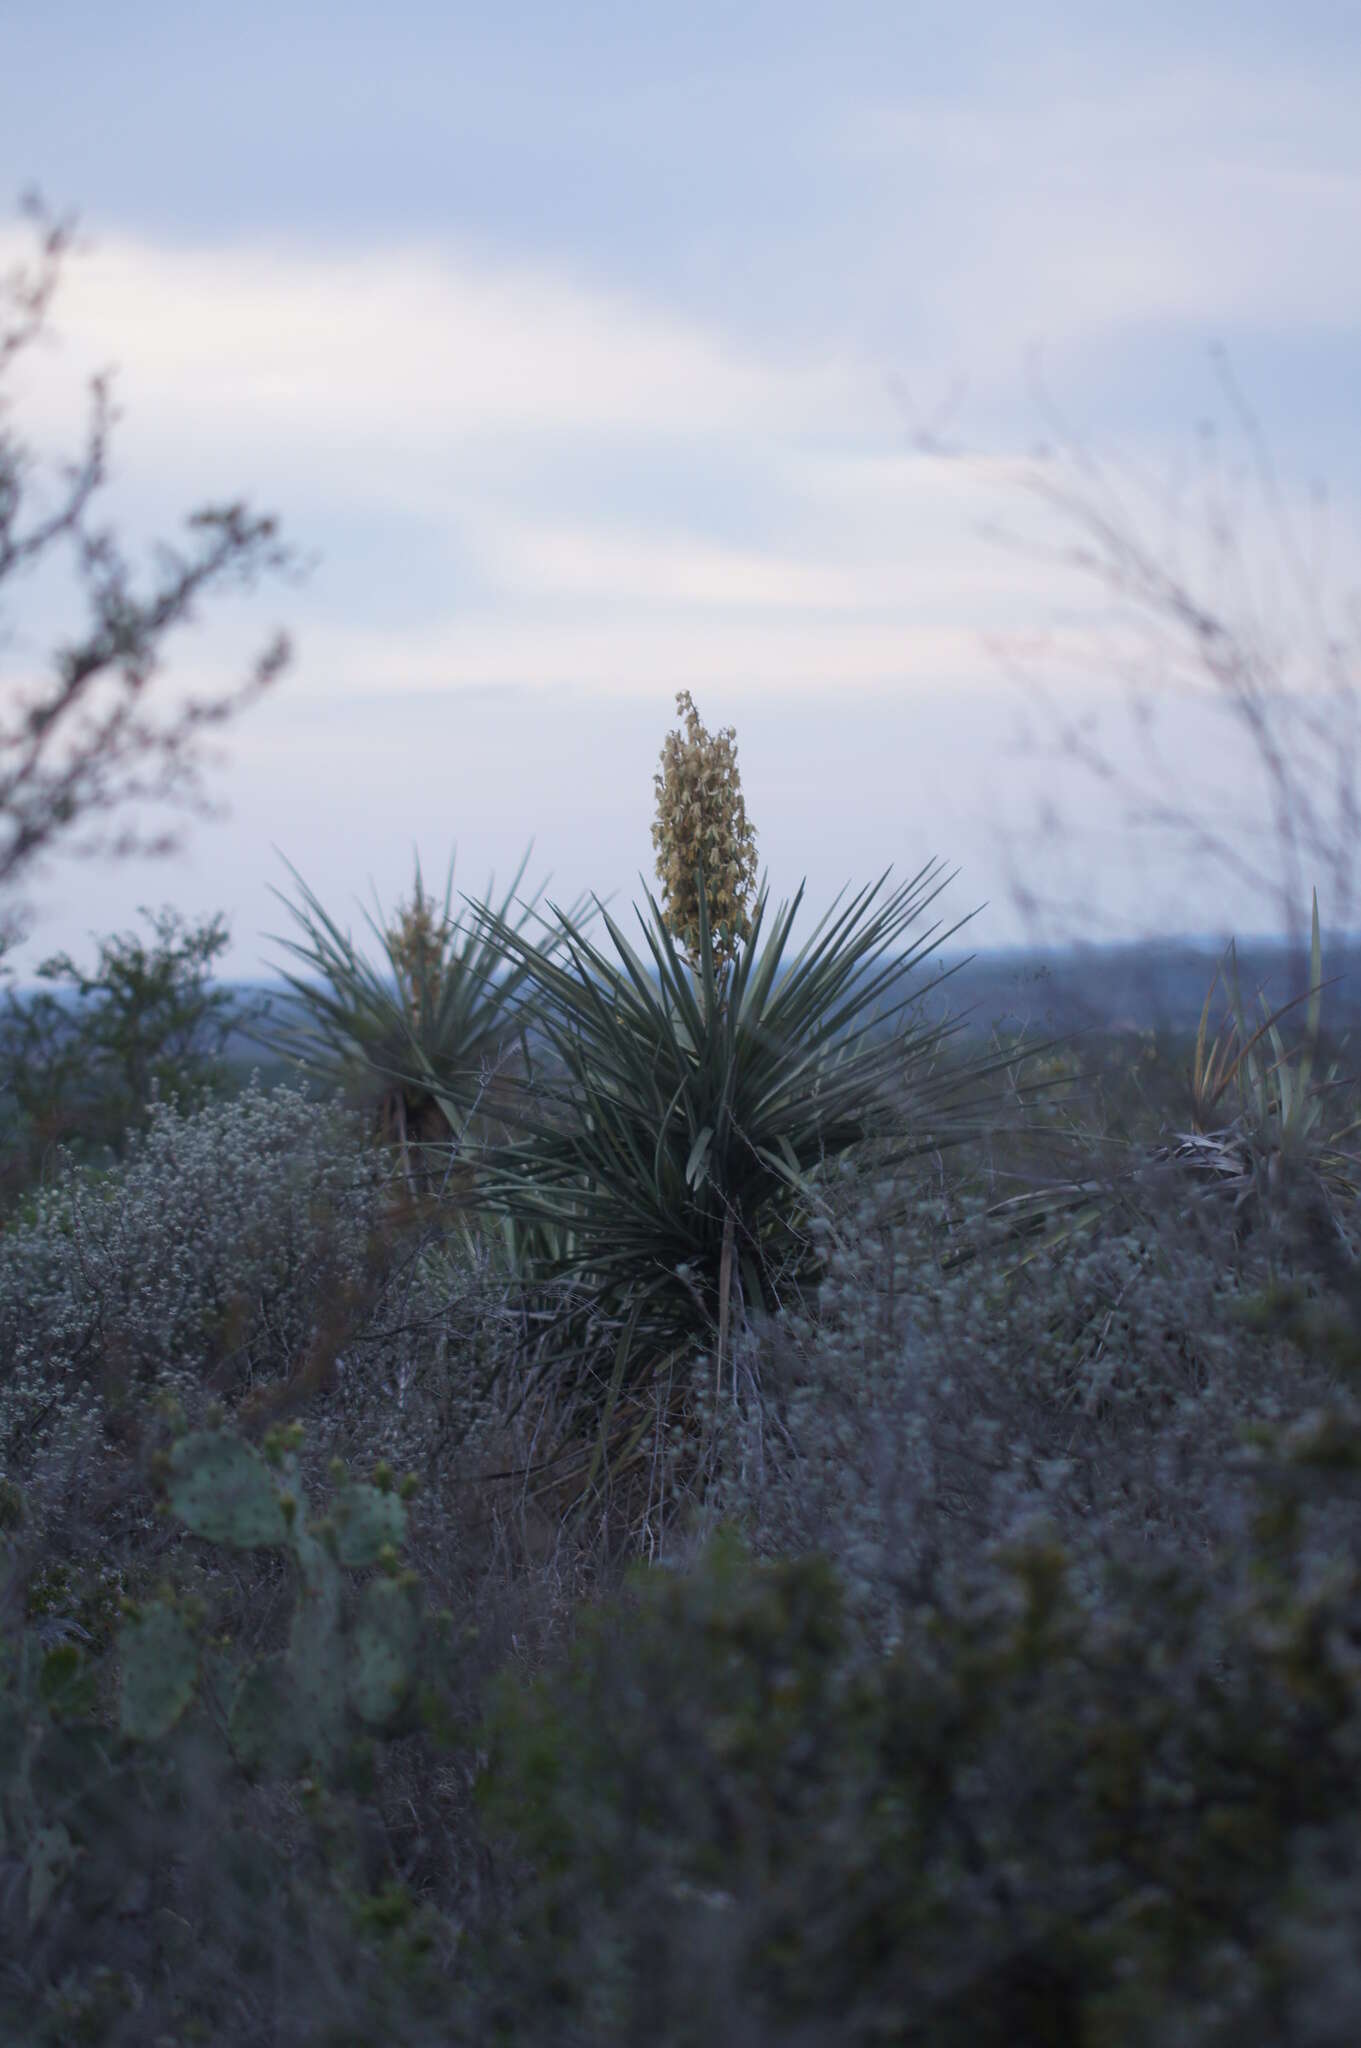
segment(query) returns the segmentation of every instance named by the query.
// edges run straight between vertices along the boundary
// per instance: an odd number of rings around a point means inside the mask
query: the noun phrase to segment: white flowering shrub
[[[213,1372],[234,1392],[286,1376],[302,1357],[326,1297],[339,1283],[358,1277],[368,1236],[378,1219],[396,1163],[362,1149],[357,1115],[332,1104],[320,1107],[286,1083],[266,1095],[254,1080],[238,1099],[183,1117],[172,1104],[154,1103],[151,1124],[123,1168],[99,1180],[71,1170],[32,1197],[29,1215],[0,1234],[0,1461],[8,1472],[26,1473],[45,1451],[70,1445],[101,1425],[108,1400],[161,1386],[186,1394],[202,1390]],[[436,1277],[423,1265],[417,1285]]]

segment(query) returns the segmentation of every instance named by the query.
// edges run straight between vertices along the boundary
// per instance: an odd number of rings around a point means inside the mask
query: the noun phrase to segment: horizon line
[[[1131,939],[1072,939],[1045,943],[963,948],[957,952],[935,947],[919,955],[913,964],[978,962],[1020,959],[1050,959],[1081,954],[1127,952],[1153,948],[1223,952],[1231,942],[1240,955],[1247,949],[1286,954],[1292,950],[1293,942],[1276,934],[1250,933],[1222,939],[1218,933],[1157,934]],[[291,984],[281,974],[274,977],[241,977],[212,983],[220,991],[240,990],[293,995]],[[43,981],[5,983],[0,992],[16,996],[50,995],[78,1000],[78,992]],[[1322,924],[1319,935],[1324,952],[1361,948],[1361,930],[1329,933],[1326,941]],[[876,972],[895,962],[905,967],[912,957],[912,949],[899,954],[879,955],[864,964],[864,972]],[[650,979],[660,979],[655,961],[640,961]],[[330,978],[321,976],[307,982],[310,987],[333,988]],[[790,969],[792,958],[786,957],[778,964],[777,977]],[[391,974],[382,977],[384,984],[397,985]],[[507,959],[504,966],[512,972],[516,963]]]

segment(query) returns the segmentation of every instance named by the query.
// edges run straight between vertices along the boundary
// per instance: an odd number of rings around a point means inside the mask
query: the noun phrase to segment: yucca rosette
[[[478,1146],[505,1134],[514,1113],[515,1081],[533,1070],[517,995],[527,973],[515,967],[498,982],[491,973],[501,959],[469,933],[461,950],[450,945],[459,925],[449,917],[455,862],[451,861],[443,914],[437,918],[423,894],[417,861],[415,902],[393,929],[368,917],[392,971],[394,988],[355,950],[290,866],[313,915],[286,905],[308,935],[310,946],[276,939],[325,978],[323,985],[283,971],[308,1021],[292,1020],[247,1033],[274,1054],[297,1060],[312,1075],[335,1082],[349,1104],[362,1107],[428,1167],[448,1168],[451,1151],[469,1160]],[[529,856],[528,849],[502,907],[508,911]],[[382,1116],[396,1091],[400,1117]],[[536,912],[531,901],[517,930]]]
[[[1146,1164],[1199,1181],[1194,1203],[1232,1201],[1236,1241],[1253,1226],[1253,1204],[1271,1225],[1276,1202],[1294,1192],[1323,1199],[1330,1233],[1341,1242],[1346,1233],[1338,1217],[1354,1213],[1360,1190],[1357,1155],[1338,1148],[1361,1124],[1353,1122],[1323,1138],[1318,1129],[1325,1092],[1348,1085],[1333,1064],[1325,1081],[1309,1086],[1318,1040],[1323,982],[1317,895],[1314,891],[1309,989],[1273,1014],[1259,993],[1266,1022],[1250,1037],[1238,982],[1233,942],[1226,951],[1236,1016],[1226,1039],[1218,1033],[1207,1055],[1205,1043],[1214,984],[1206,994],[1189,1079],[1192,1130],[1174,1133],[1147,1154]],[[1050,1186],[997,1203],[987,1211],[985,1223],[1005,1226],[995,1246],[1030,1237],[1029,1249],[1002,1274],[1009,1281],[1028,1264],[1067,1241],[1105,1226],[1117,1206],[1131,1223],[1147,1229],[1153,1220],[1133,1185],[1138,1167],[1132,1172]],[[1276,1025],[1298,1003],[1308,1001],[1306,1041],[1294,1072]],[[1217,1107],[1235,1082],[1240,1114],[1212,1129]],[[967,1244],[941,1261],[946,1272],[977,1257],[977,1247]],[[1256,1048],[1268,1036],[1277,1058],[1265,1067]],[[1119,1141],[1126,1155],[1137,1149],[1134,1141]]]
[[[1333,982],[1323,982],[1317,892],[1313,891],[1309,989],[1272,1014],[1259,991],[1265,1023],[1250,1037],[1238,981],[1233,941],[1226,951],[1234,997],[1234,1019],[1225,1042],[1218,1033],[1208,1055],[1204,1051],[1213,981],[1201,1014],[1192,1070],[1189,1075],[1193,1130],[1181,1135],[1184,1148],[1216,1148],[1237,1172],[1228,1183],[1237,1193],[1237,1207],[1254,1194],[1263,1202],[1303,1168],[1328,1192],[1349,1207],[1357,1202],[1356,1158],[1334,1148],[1361,1125],[1353,1123],[1325,1138],[1315,1135],[1322,1115],[1321,1096],[1331,1087],[1342,1086],[1335,1063],[1325,1081],[1309,1088],[1320,1024],[1322,990]],[[1276,1025],[1292,1008],[1307,1000],[1306,1039],[1294,1072]],[[1232,1082],[1236,1084],[1241,1113],[1230,1126],[1213,1133],[1210,1128],[1213,1112]],[[1257,1048],[1268,1037],[1276,1059],[1266,1066]],[[1241,1049],[1234,1054],[1234,1041],[1241,1036]]]
[[[565,1433],[588,1438],[582,1476],[587,1487],[613,1447],[616,1471],[648,1426],[651,1392],[664,1369],[717,1345],[716,1378],[721,1372],[733,1309],[756,1321],[779,1310],[776,1276],[791,1272],[794,1287],[816,1282],[824,1264],[799,1227],[818,1206],[817,1180],[826,1167],[869,1138],[900,1134],[881,1159],[885,1169],[962,1142],[991,1122],[973,1084],[1008,1061],[983,1059],[943,1078],[923,1072],[957,1024],[889,1031],[881,1043],[868,1044],[869,1026],[906,1009],[908,999],[870,1017],[875,997],[934,947],[895,960],[854,990],[848,986],[924,907],[914,898],[925,869],[857,933],[849,929],[887,878],[861,894],[820,946],[810,942],[775,988],[775,977],[803,890],[776,920],[770,943],[757,959],[767,895],[763,884],[747,943],[736,950],[726,1001],[720,1002],[704,880],[697,876],[699,971],[685,965],[660,907],[648,896],[656,930],[643,926],[660,979],[656,985],[607,913],[604,922],[625,968],[622,974],[558,911],[572,970],[528,949],[497,915],[470,903],[471,915],[534,983],[531,1009],[563,1068],[563,1080],[527,1091],[518,1137],[479,1171],[478,1208],[557,1231],[563,1248],[538,1277],[570,1276],[587,1284],[575,1324],[596,1310],[627,1318],[607,1387],[580,1350],[565,1349],[557,1370],[580,1371],[567,1393]],[[885,1218],[909,1214],[914,1196],[904,1188]],[[905,1118],[894,1092],[906,1076],[911,1086]]]

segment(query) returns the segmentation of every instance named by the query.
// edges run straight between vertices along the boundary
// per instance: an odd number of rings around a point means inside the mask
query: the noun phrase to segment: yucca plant
[[[1335,1062],[1323,1084],[1308,1085],[1318,1044],[1322,989],[1336,981],[1322,982],[1317,890],[1313,892],[1309,990],[1271,1015],[1262,992],[1257,992],[1266,1022],[1251,1038],[1237,979],[1235,949],[1231,940],[1225,956],[1232,979],[1235,1016],[1225,1044],[1217,1034],[1207,1059],[1205,1040],[1214,981],[1205,998],[1189,1080],[1193,1132],[1178,1134],[1191,1155],[1197,1146],[1219,1155],[1219,1171],[1233,1176],[1223,1184],[1235,1191],[1237,1208],[1255,1194],[1263,1209],[1284,1179],[1306,1169],[1321,1190],[1353,1208],[1358,1196],[1355,1158],[1333,1149],[1361,1125],[1353,1122],[1325,1139],[1314,1137],[1321,1113],[1320,1098],[1329,1088],[1341,1086]],[[1296,1071],[1292,1072],[1276,1023],[1292,1008],[1307,999],[1306,1042]],[[1216,1132],[1209,1129],[1214,1110],[1232,1082],[1236,1082],[1241,1109],[1233,1124]],[[1267,1035],[1277,1058],[1264,1068],[1255,1049]],[[1242,1049],[1233,1057],[1234,1040],[1241,1033]]]
[[[1239,1239],[1252,1224],[1251,1203],[1271,1225],[1273,1199],[1290,1188],[1303,1191],[1337,1243],[1348,1242],[1342,1217],[1355,1211],[1359,1191],[1356,1155],[1336,1148],[1361,1125],[1353,1121],[1325,1138],[1316,1134],[1323,1093],[1348,1085],[1333,1063],[1324,1082],[1309,1085],[1317,1049],[1323,988],[1320,933],[1316,889],[1313,894],[1310,989],[1272,1014],[1259,990],[1265,1023],[1250,1039],[1238,981],[1233,940],[1223,956],[1232,982],[1235,1017],[1226,1040],[1218,1033],[1207,1056],[1204,1044],[1217,972],[1205,999],[1188,1077],[1192,1130],[1169,1132],[1170,1141],[1151,1149],[1150,1163],[1189,1173],[1206,1184],[1195,1200],[1232,1198]],[[1105,1222],[1115,1205],[1125,1207],[1130,1220],[1147,1227],[1150,1219],[1129,1186],[1135,1174],[1123,1173],[1107,1179],[1057,1184],[994,1204],[985,1220],[1008,1224],[1002,1243],[1037,1234],[1059,1217],[1064,1220],[1004,1273],[1007,1280],[1040,1254]],[[1293,1071],[1276,1023],[1293,1007],[1308,1001],[1306,1035],[1298,1069]],[[1211,1128],[1217,1106],[1236,1081],[1240,1115],[1218,1129]],[[945,1271],[978,1255],[977,1246],[967,1245],[941,1261]],[[1277,1058],[1264,1068],[1255,1049],[1268,1035]],[[1273,1279],[1276,1270],[1268,1235],[1266,1256]],[[1077,1131],[1079,1142],[1094,1143],[1091,1131]],[[1136,1141],[1114,1141],[1128,1154]],[[1241,1050],[1234,1054],[1234,1042],[1241,1032]]]
[[[418,858],[414,900],[393,927],[367,919],[383,947],[394,977],[395,993],[342,935],[290,865],[314,917],[287,905],[312,942],[310,947],[275,938],[325,977],[326,986],[283,972],[311,1021],[281,1023],[245,1033],[276,1055],[295,1059],[315,1077],[338,1084],[350,1106],[360,1106],[372,1120],[377,1135],[400,1142],[413,1195],[418,1187],[409,1162],[413,1146],[422,1156],[427,1188],[433,1163],[452,1150],[464,1155],[453,1207],[465,1206],[471,1186],[471,1156],[513,1124],[519,1071],[513,1052],[518,1038],[524,1074],[533,1077],[523,1012],[512,1008],[526,969],[514,968],[500,983],[492,981],[493,950],[469,937],[461,951],[450,948],[458,923],[449,916],[454,864],[451,860],[443,914],[437,919],[423,889]],[[502,908],[507,911],[529,856],[528,849]],[[531,901],[517,929],[535,912]]]
[[[1246,1117],[1258,1139],[1277,1138],[1283,1153],[1299,1153],[1318,1120],[1318,1103],[1309,1097],[1309,1080],[1318,1045],[1322,990],[1341,978],[1321,981],[1321,947],[1316,888],[1312,897],[1311,987],[1272,1015],[1267,1013],[1265,997],[1258,991],[1266,1022],[1249,1040],[1236,970],[1235,948],[1232,939],[1225,955],[1233,981],[1235,1019],[1223,1051],[1218,1034],[1206,1059],[1204,1048],[1210,1004],[1218,972],[1208,991],[1201,1017],[1190,1081],[1193,1128],[1198,1134],[1208,1131],[1210,1115],[1232,1081],[1236,1081]],[[1308,1000],[1305,1044],[1298,1072],[1292,1075],[1276,1024],[1296,1004]],[[1277,1055],[1275,1066],[1262,1070],[1253,1050],[1267,1034]],[[1245,1040],[1241,1051],[1230,1061],[1234,1038],[1241,1029]],[[1242,1071],[1245,1061],[1251,1086],[1250,1100],[1245,1090]],[[1323,1087],[1334,1085],[1335,1066]]]
[[[677,693],[677,710],[686,714],[687,738],[671,733],[663,746],[664,771],[654,776],[659,815],[652,828],[653,846],[660,851],[655,870],[662,883],[667,926],[684,948],[693,973],[702,957],[701,899],[714,906],[719,918],[713,941],[717,1006],[722,1009],[727,979],[740,940],[749,939],[748,892],[756,877],[755,839],[748,826],[734,750],[735,727],[709,739],[688,691]],[[727,1336],[735,1231],[734,1213],[725,1216],[719,1287],[719,1316],[716,1379],[720,1379]]]
[[[447,915],[437,921],[431,900],[424,895],[418,858],[413,903],[399,908],[398,920],[388,931],[389,952],[399,987],[409,1009],[412,1034],[419,1044],[423,1020],[432,1015],[431,992],[441,989],[450,925]],[[457,1144],[460,1130],[433,1094],[409,1083],[390,1086],[379,1105],[379,1136],[399,1146],[409,1189],[416,1192],[416,1176],[411,1163],[411,1149]],[[422,1185],[429,1184],[430,1170],[422,1173]]]
[[[626,970],[622,976],[559,911],[576,973],[527,948],[496,914],[470,903],[473,916],[534,983],[531,1008],[566,1069],[563,1083],[540,1083],[521,1120],[522,1134],[479,1173],[479,1208],[560,1229],[564,1248],[542,1277],[583,1276],[592,1288],[576,1319],[597,1309],[627,1317],[607,1388],[600,1387],[577,1347],[554,1362],[570,1378],[557,1449],[582,1456],[573,1501],[638,1454],[663,1376],[718,1340],[716,1381],[723,1368],[731,1297],[754,1320],[778,1309],[777,1280],[792,1262],[795,1287],[821,1277],[822,1253],[810,1248],[800,1226],[821,1208],[816,1181],[823,1168],[868,1139],[897,1131],[885,1167],[963,1142],[990,1119],[969,1117],[966,1103],[930,1100],[955,1090],[981,1109],[973,1084],[1006,1061],[969,1064],[939,1083],[920,1072],[956,1025],[889,1032],[885,1043],[864,1044],[872,1019],[844,1030],[920,952],[846,996],[847,983],[916,916],[913,893],[928,869],[898,892],[869,928],[800,953],[776,992],[773,981],[803,889],[780,918],[759,965],[755,955],[767,899],[764,883],[749,926],[741,899],[748,832],[734,773],[707,748],[693,719],[689,748],[669,751],[670,777],[661,779],[657,838],[671,906],[668,915],[648,896],[657,931],[644,928],[661,979],[658,990],[608,914],[604,920]],[[906,1069],[912,1082],[905,1128],[889,1087]],[[686,969],[677,953],[674,926],[699,958]],[[718,961],[730,950],[731,978],[720,1000]],[[721,916],[715,946],[707,859]],[[843,920],[854,923],[864,892]]]
[[[1266,1220],[1271,1222],[1271,1202],[1288,1184],[1323,1197],[1330,1230],[1343,1236],[1337,1213],[1354,1211],[1359,1191],[1356,1155],[1337,1149],[1361,1124],[1346,1124],[1327,1137],[1318,1132],[1321,1096],[1348,1084],[1333,1064],[1324,1080],[1309,1086],[1318,1046],[1322,992],[1334,982],[1322,979],[1322,947],[1318,925],[1318,891],[1314,891],[1314,923],[1310,945],[1310,987],[1272,1014],[1259,988],[1265,1023],[1249,1038],[1232,939],[1205,997],[1187,1080],[1191,1102],[1191,1130],[1177,1130],[1151,1153],[1154,1163],[1168,1162],[1207,1184],[1198,1198],[1232,1198],[1236,1215],[1255,1202]],[[1088,1184],[1016,1198],[990,1211],[994,1218],[1004,1210],[1053,1211],[1066,1202],[1070,1215],[1064,1236],[1090,1228],[1106,1209]],[[1234,1016],[1227,1038],[1219,1031],[1208,1054],[1204,1052],[1214,988],[1225,966],[1233,986]],[[1276,1024],[1306,1000],[1306,1041],[1293,1072]],[[1212,1129],[1216,1110],[1231,1086],[1235,1082],[1241,1112],[1227,1124]],[[1269,1035],[1275,1056],[1274,1064],[1264,1068],[1256,1048]],[[1243,1045],[1234,1056],[1234,1040],[1240,1036]]]

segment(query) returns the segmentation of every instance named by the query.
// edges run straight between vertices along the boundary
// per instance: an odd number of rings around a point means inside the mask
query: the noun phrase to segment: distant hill
[[[927,954],[893,980],[874,999],[880,1014],[906,998],[916,1004],[921,1023],[960,1019],[962,1027],[950,1043],[986,1041],[997,1025],[1042,1037],[1082,1029],[1145,1028],[1194,1032],[1222,955],[1215,940],[1183,939],[1168,943],[1037,950],[1021,948]],[[1236,948],[1239,985],[1252,1018],[1263,1021],[1256,991],[1262,985],[1272,1012],[1307,988],[1307,957],[1298,980],[1290,981],[1288,950],[1277,941],[1249,939]],[[1323,951],[1323,979],[1342,978],[1322,993],[1322,1028],[1333,1041],[1361,1025],[1361,945],[1346,954]],[[307,1015],[287,985],[277,980],[207,984],[229,993],[238,1012],[272,998],[272,1021],[295,1021]],[[238,1031],[227,1040],[226,1056],[233,1064],[271,1066],[264,1050]],[[1228,1016],[1230,994],[1222,974],[1211,1002],[1211,1032]],[[1304,1028],[1306,1005],[1302,1002],[1283,1019],[1284,1043],[1296,1044]],[[890,964],[883,958],[853,977],[847,992],[864,986]],[[72,990],[48,989],[65,1010],[74,1010],[81,1000]],[[21,1009],[43,985],[12,991]],[[777,989],[790,968],[786,957],[774,978]],[[542,1034],[531,1029],[530,1044],[542,1044]]]

